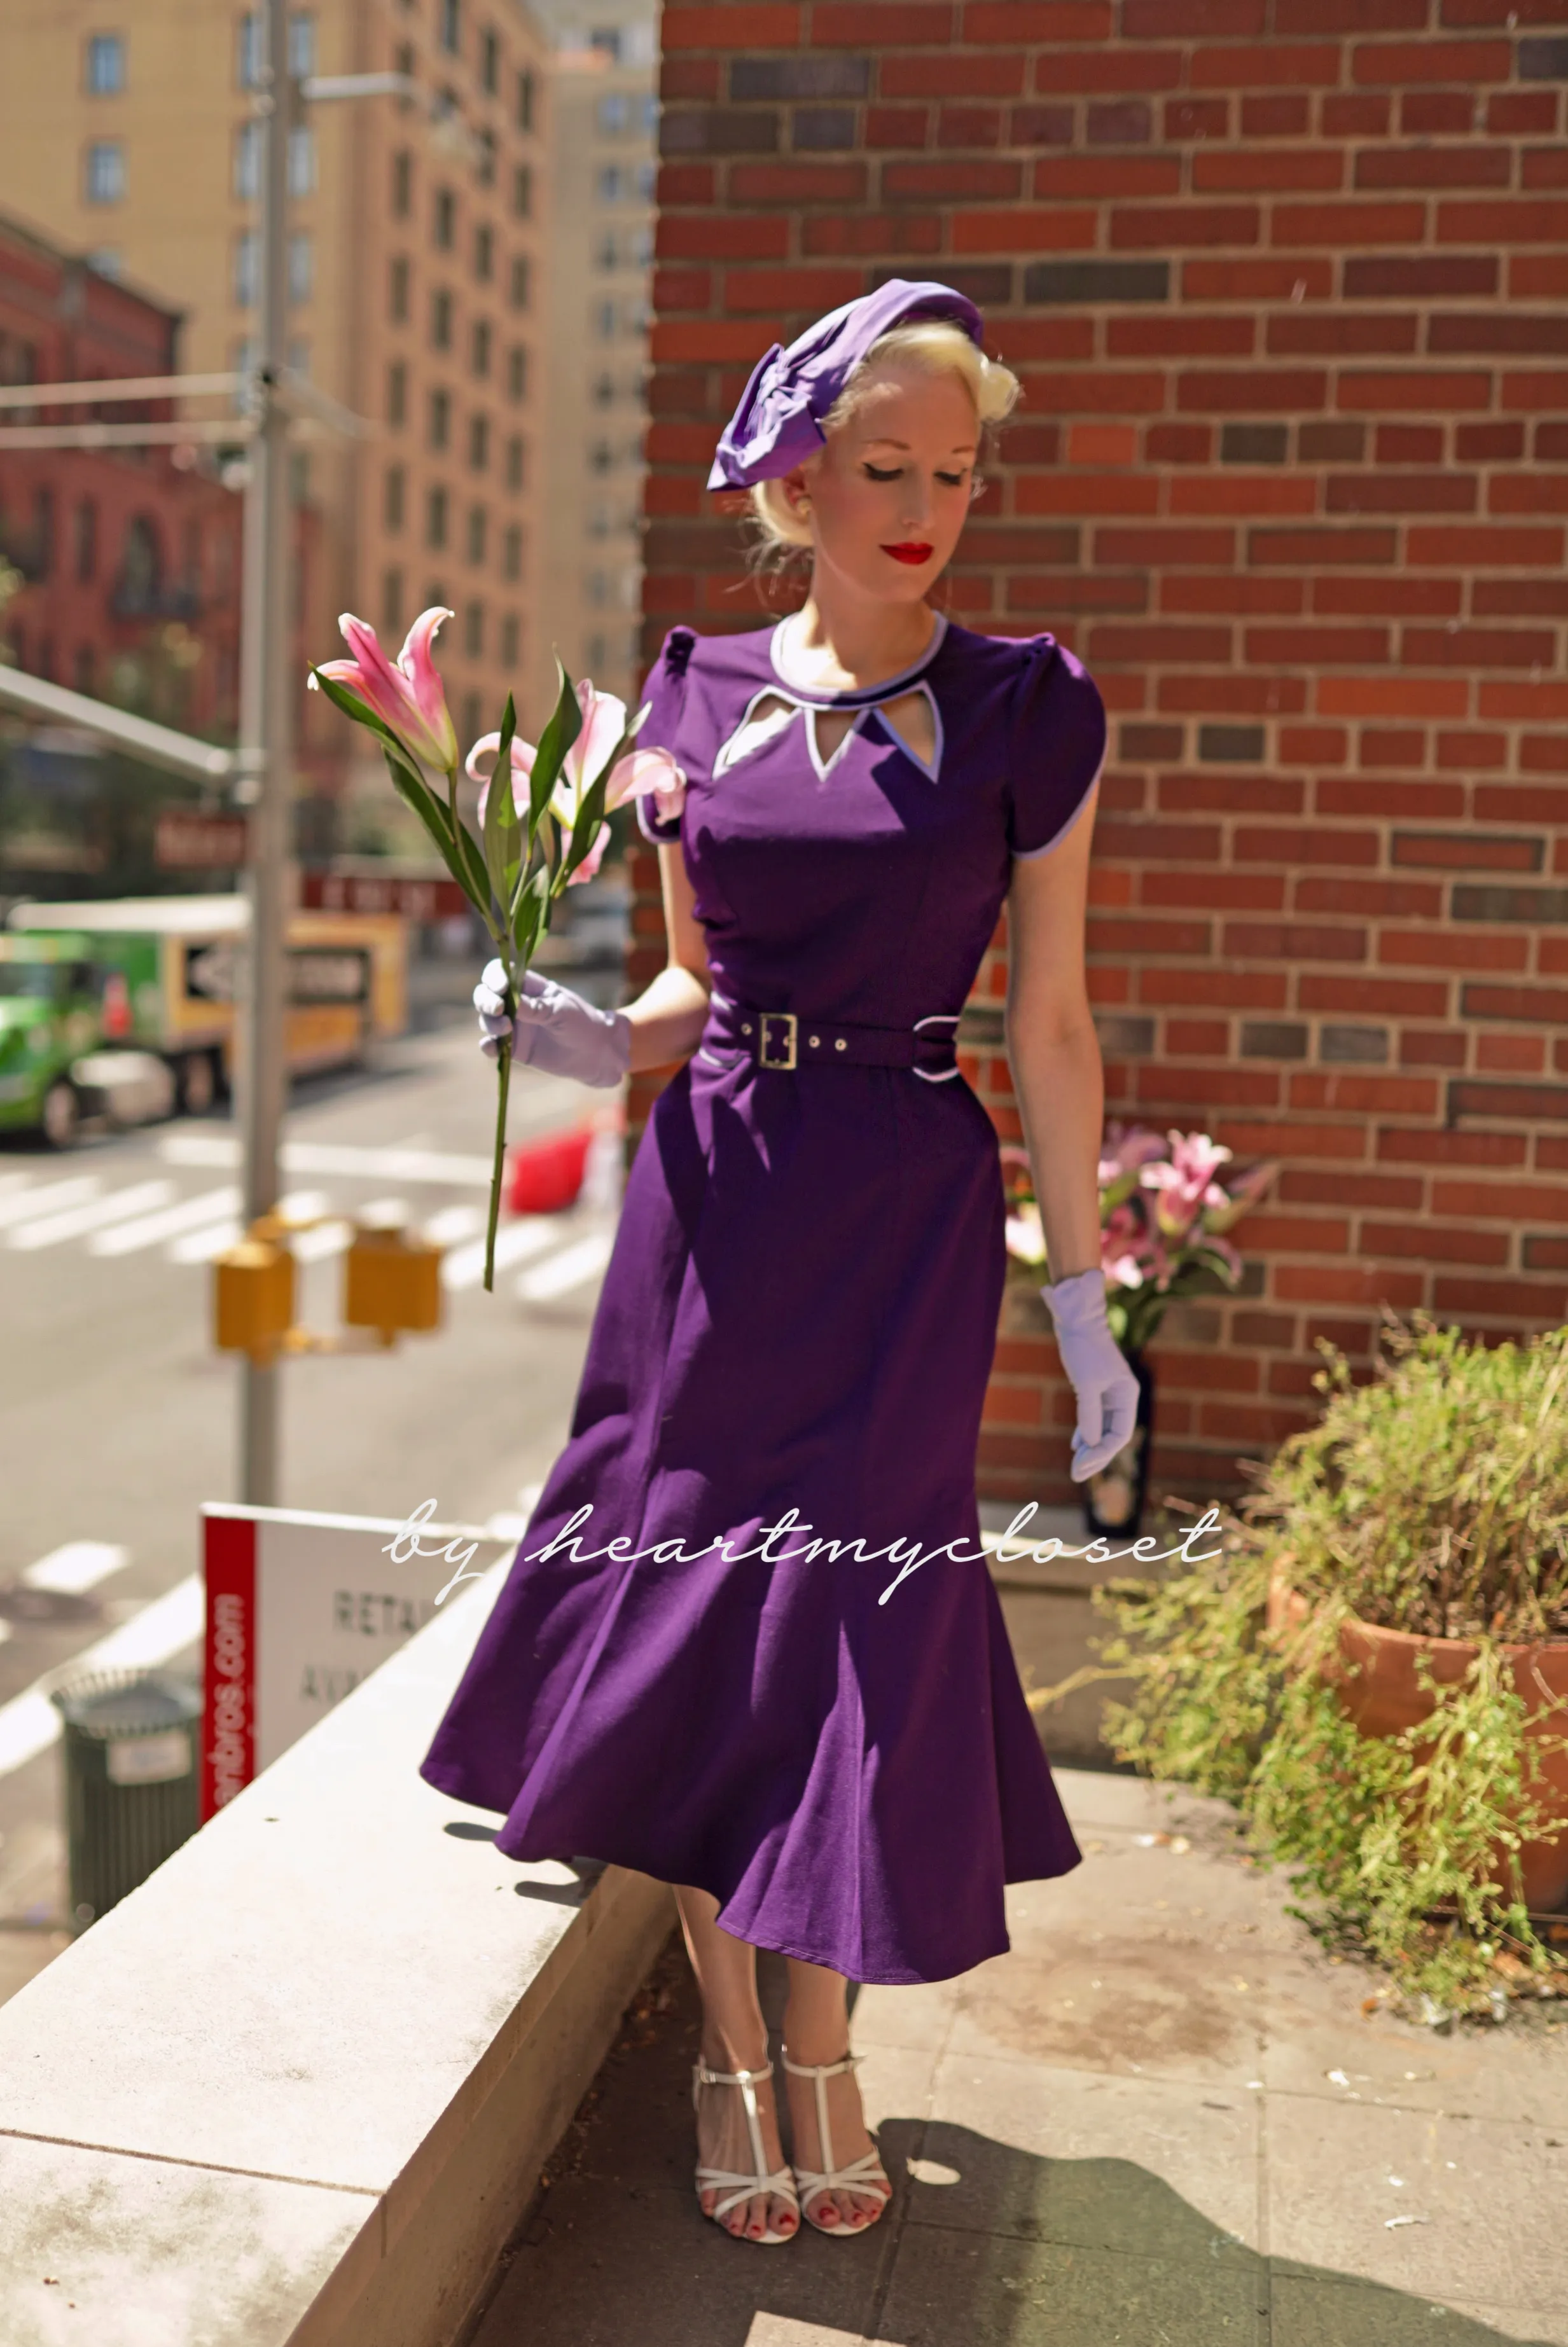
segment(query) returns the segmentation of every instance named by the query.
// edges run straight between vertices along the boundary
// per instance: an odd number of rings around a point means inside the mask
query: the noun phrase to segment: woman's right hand
[[[619,1084],[629,1070],[632,1027],[624,1011],[603,1012],[574,991],[531,970],[525,973],[517,1014],[509,1020],[505,1010],[506,969],[497,958],[487,965],[473,996],[481,1030],[480,1050],[495,1059],[501,1040],[510,1030],[513,1058],[548,1073],[569,1077],[591,1086],[606,1088]]]

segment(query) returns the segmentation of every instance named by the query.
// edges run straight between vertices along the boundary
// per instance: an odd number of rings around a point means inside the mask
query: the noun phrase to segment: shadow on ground
[[[859,2239],[839,2242],[807,2229],[778,2252],[732,2239],[701,2216],[694,2196],[690,2073],[699,2037],[699,2010],[680,1937],[673,1934],[624,2021],[620,2036],[557,2151],[499,2269],[491,2297],[460,2347],[1544,2347],[1429,2301],[1332,2271],[1257,2256],[1132,2157],[1050,2160],[1018,2151],[962,2126],[890,2116],[878,2137],[897,2197],[882,2222]],[[758,1974],[776,2064],[784,1966],[764,1954]]]

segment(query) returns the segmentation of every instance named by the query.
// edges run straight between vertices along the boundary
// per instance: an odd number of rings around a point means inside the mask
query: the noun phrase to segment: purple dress
[[[447,1795],[505,1815],[496,1847],[520,1860],[585,1854],[712,1892],[727,1932],[870,1983],[945,1980],[1008,1948],[1003,1884],[1064,1873],[1079,1862],[979,1549],[974,1462],[1004,1278],[1004,1202],[995,1128],[948,1050],[923,1067],[815,1062],[804,1049],[809,1018],[951,1036],[1003,906],[1013,856],[1047,854],[1081,813],[1101,764],[1107,729],[1093,682],[1052,639],[992,640],[940,620],[924,660],[875,690],[813,694],[784,675],[778,629],[714,639],[672,630],[651,680],[642,743],[668,747],[689,778],[682,815],[663,824],[636,802],[646,836],[681,839],[716,995],[699,1046],[659,1097],[631,1165],[569,1432],[420,1773]],[[802,1013],[795,1069],[758,1066],[725,1004]],[[929,699],[938,750],[926,765],[874,704],[914,690]],[[815,708],[857,712],[841,748],[823,757]],[[918,1542],[926,1561],[897,1577]]]

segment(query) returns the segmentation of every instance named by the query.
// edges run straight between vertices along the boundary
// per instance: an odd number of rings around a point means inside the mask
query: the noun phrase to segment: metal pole
[[[243,1042],[239,1071],[243,1204],[247,1223],[278,1204],[280,1139],[286,1085],[283,1048],[287,865],[292,792],[292,542],[287,411],[278,393],[286,361],[288,274],[287,171],[291,101],[287,48],[287,0],[261,0],[260,131],[257,277],[256,414],[245,506],[241,735],[250,810],[249,951],[243,957]],[[277,1503],[280,1370],[244,1358],[241,1368],[240,1499],[253,1505]]]

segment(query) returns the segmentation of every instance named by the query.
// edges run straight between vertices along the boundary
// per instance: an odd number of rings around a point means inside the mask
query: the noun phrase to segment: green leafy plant
[[[1128,1699],[1107,1704],[1104,1733],[1121,1759],[1158,1778],[1188,1784],[1236,1803],[1259,1850],[1294,1869],[1307,1920],[1329,1941],[1360,1949],[1424,2012],[1494,2012],[1513,1995],[1568,1993],[1568,1961],[1552,1925],[1532,1920],[1521,1895],[1518,1853],[1524,1843],[1554,1840],[1563,1822],[1543,1764],[1568,1742],[1554,1727],[1532,1734],[1504,1647],[1568,1636],[1568,1331],[1487,1350],[1417,1312],[1410,1328],[1385,1312],[1388,1357],[1358,1386],[1338,1349],[1319,1339],[1329,1366],[1312,1381],[1329,1399],[1320,1423],[1284,1442],[1240,1507],[1219,1509],[1219,1548],[1164,1583],[1109,1582],[1095,1601],[1115,1632],[1097,1644],[1101,1661],[1037,1700],[1047,1702],[1093,1678],[1132,1678]],[[1432,1706],[1425,1719],[1384,1738],[1359,1732],[1337,1686],[1350,1682],[1340,1637],[1351,1621],[1474,1644],[1470,1667],[1440,1684],[1423,1654],[1416,1667]],[[1307,1606],[1270,1609],[1270,1590],[1286,1578]]]

